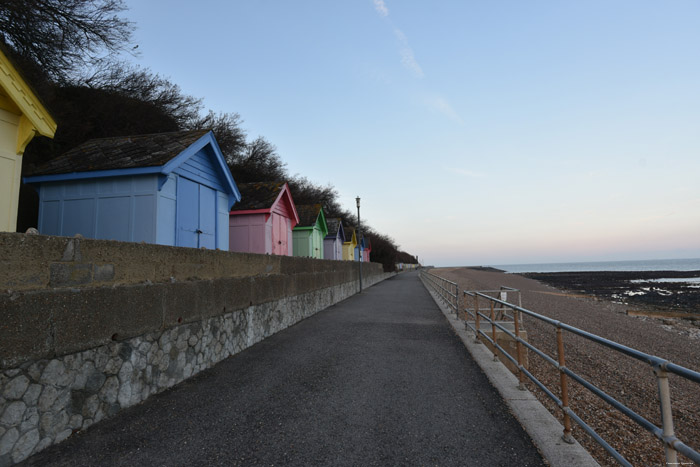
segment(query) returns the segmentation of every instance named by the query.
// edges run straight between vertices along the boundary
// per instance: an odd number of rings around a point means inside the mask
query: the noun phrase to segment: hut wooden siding
[[[232,205],[240,199],[240,195],[212,132],[204,130],[178,132],[92,140],[51,161],[24,180],[39,186],[40,207],[39,212],[39,231],[44,234],[70,236],[79,233],[85,237],[178,246],[228,249],[228,215]]]
[[[56,128],[56,123],[4,52],[0,48],[0,231],[15,231],[16,227],[23,154],[26,147],[36,134],[53,138]]]
[[[352,261],[356,259],[354,257],[357,244],[356,232],[354,227],[345,227],[346,240],[343,244],[343,255],[342,259]]]
[[[288,185],[281,182],[239,184],[242,199],[229,214],[229,249],[233,251],[292,256],[293,252],[292,230],[300,221]]]
[[[310,205],[297,206],[300,222],[293,230],[293,256],[308,257],[323,259],[323,240],[328,233],[328,229],[323,211],[320,204]]]
[[[341,219],[337,218],[330,219],[327,219],[328,233],[323,241],[324,249],[324,259],[339,260],[343,260],[342,248],[345,238],[344,230],[342,224]]]
[[[366,262],[370,262],[371,244],[370,238],[368,237],[363,237],[363,261]]]

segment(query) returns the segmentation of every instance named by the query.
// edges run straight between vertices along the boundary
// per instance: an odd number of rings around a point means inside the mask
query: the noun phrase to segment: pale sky
[[[700,3],[696,0],[477,1],[459,0],[417,1],[366,0],[324,1],[251,0],[221,1],[128,0],[127,17],[137,23],[136,39],[141,55],[132,61],[166,77],[213,110],[239,113],[250,139],[262,135],[275,145],[291,173],[303,175],[319,184],[333,184],[346,208],[354,212],[356,195],[362,198],[361,217],[428,265],[466,265],[700,257]]]

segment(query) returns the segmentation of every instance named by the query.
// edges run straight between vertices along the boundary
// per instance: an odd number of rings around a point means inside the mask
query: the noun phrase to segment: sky
[[[290,173],[302,175],[318,184],[335,186],[345,207],[355,213],[355,196],[361,196],[361,220],[391,237],[423,264],[448,266],[700,257],[700,2],[695,0],[479,1],[473,0],[403,1],[379,0],[242,0],[232,1],[128,0],[124,16],[135,22],[139,55],[129,60],[177,83],[184,93],[202,98],[206,109],[239,113],[250,140],[261,135],[276,146]]]

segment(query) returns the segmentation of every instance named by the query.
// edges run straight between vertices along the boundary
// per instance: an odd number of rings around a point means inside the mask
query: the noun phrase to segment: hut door
[[[273,254],[282,255],[288,255],[288,243],[286,227],[287,219],[279,215],[273,215]]]
[[[176,246],[215,248],[216,204],[216,193],[212,189],[198,184],[183,177],[179,177],[177,193],[177,225]]]
[[[205,186],[199,185],[199,240],[198,247],[205,247],[209,249],[216,249],[215,235],[216,231],[216,192],[212,189]]]

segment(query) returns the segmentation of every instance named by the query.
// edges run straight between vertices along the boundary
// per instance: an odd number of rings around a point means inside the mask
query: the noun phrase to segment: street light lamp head
[[[360,196],[356,197],[356,202],[357,208],[360,208],[360,197],[358,197]]]

